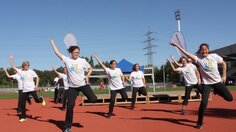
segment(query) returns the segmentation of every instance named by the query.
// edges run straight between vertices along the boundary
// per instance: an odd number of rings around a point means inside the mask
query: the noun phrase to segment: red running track
[[[166,132],[193,132],[197,131],[204,132],[224,132],[222,131],[232,132],[236,132],[236,99],[231,102],[226,102],[221,97],[213,95],[213,102],[209,102],[206,114],[204,120],[204,127],[200,130],[194,128],[197,118],[198,109],[200,102],[190,102],[186,110],[186,116],[180,115],[181,104],[175,103],[142,104],[137,104],[135,110],[130,110],[128,105],[119,105],[114,108],[114,112],[116,115],[112,119],[108,119],[103,115],[108,109],[108,105],[98,106],[79,106],[80,98],[77,98],[77,104],[74,110],[74,123],[72,129],[73,132],[77,131],[82,132],[155,132],[159,131]],[[27,104],[28,114],[27,122],[19,123],[15,108],[17,103],[17,99],[0,100],[0,131],[15,132],[56,132],[60,131],[64,124],[65,112],[59,109],[61,105],[52,103],[52,98],[46,98],[47,105],[43,107],[41,104],[32,103],[32,105]],[[236,97],[236,91],[231,93]]]

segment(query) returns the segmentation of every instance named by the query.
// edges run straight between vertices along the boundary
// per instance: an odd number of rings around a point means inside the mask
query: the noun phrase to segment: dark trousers
[[[90,86],[90,85],[87,84],[87,85],[76,88],[72,88],[70,87],[68,91],[68,95],[67,108],[65,122],[64,128],[66,129],[67,128],[71,128],[73,119],[73,107],[74,109],[76,99],[80,91],[87,97],[89,102],[95,103],[97,101],[97,97],[96,96],[92,90]]]
[[[110,94],[111,94],[109,107],[108,116],[111,116],[113,112],[115,101],[117,92],[118,94],[119,92],[121,96],[124,101],[128,99],[127,92],[126,94],[126,89],[124,88],[117,90],[110,90]]]
[[[203,85],[202,98],[201,103],[199,108],[198,119],[197,124],[202,125],[205,112],[205,111],[207,107],[208,102],[208,98],[212,88],[213,88],[215,94],[217,94],[222,97],[227,101],[232,101],[233,99],[233,97],[229,90],[228,90],[224,84],[220,83],[215,83],[217,84],[207,85]]]
[[[22,91],[24,90],[18,90],[18,99],[17,112],[21,112],[22,98]],[[31,103],[31,101],[29,97],[27,100],[27,101],[30,105]]]
[[[63,96],[64,88],[60,87],[58,90],[57,97],[56,98],[56,102],[54,103],[61,103],[63,99]]]
[[[36,91],[33,91],[31,92],[22,93],[22,102],[21,109],[22,109],[20,118],[26,118],[26,101],[29,97],[30,94],[34,99],[34,100],[36,103],[40,103],[44,100],[43,99],[41,96],[39,99],[36,93]]]
[[[68,99],[68,93],[69,89],[65,90],[64,91],[63,97],[62,101],[63,105],[62,104],[62,109],[65,109],[66,108],[66,104]]]
[[[198,96],[200,91],[201,94],[201,92],[200,85],[192,85],[190,86],[186,86],[185,89],[185,97],[183,103],[183,105],[187,106],[188,104],[188,100],[190,97],[191,92],[194,87]]]
[[[54,102],[56,103],[58,92],[58,90],[56,86],[54,93]]]
[[[145,96],[147,95],[147,92],[145,87],[139,87],[141,88],[135,87],[133,87],[132,94],[131,107],[133,108],[135,105],[137,93],[138,92],[140,96],[141,94]]]

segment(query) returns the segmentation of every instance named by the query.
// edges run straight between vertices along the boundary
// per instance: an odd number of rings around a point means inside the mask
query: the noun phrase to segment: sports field
[[[207,111],[205,115],[203,128],[200,130],[194,128],[196,123],[199,104],[201,102],[190,102],[186,110],[186,116],[180,115],[181,104],[177,103],[169,103],[147,104],[137,104],[135,110],[130,110],[128,105],[119,105],[115,107],[114,112],[115,116],[111,119],[107,119],[105,115],[108,109],[108,105],[98,106],[79,106],[81,98],[77,97],[77,104],[74,110],[74,123],[71,131],[90,132],[106,132],[110,131],[115,132],[155,132],[159,131],[186,132],[184,131],[220,132],[224,131],[231,132],[235,132],[236,128],[236,99],[231,102],[226,102],[221,97],[213,95],[213,101],[209,103]],[[4,99],[0,100],[0,111],[1,119],[0,117],[1,131],[16,132],[52,132],[61,131],[64,122],[65,112],[60,110],[60,104],[55,104],[52,102],[52,98],[46,98],[47,105],[43,107],[39,104],[34,103],[31,105],[27,105],[27,116],[28,114],[27,122],[21,123],[18,122],[18,116],[15,109],[17,103],[17,99]],[[236,91],[232,91],[234,98],[236,95]]]

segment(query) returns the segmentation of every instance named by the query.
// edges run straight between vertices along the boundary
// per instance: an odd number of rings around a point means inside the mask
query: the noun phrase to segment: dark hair
[[[135,71],[135,69],[136,65],[140,66],[139,65],[138,63],[137,63],[133,65],[132,70]],[[139,69],[140,69],[140,68],[139,67]]]
[[[180,56],[179,62],[182,63],[182,59],[186,59],[187,62],[187,58],[183,56],[181,58]]]
[[[30,65],[29,61],[25,60],[24,62],[23,60],[22,67],[23,69],[26,65],[30,66]]]
[[[202,43],[199,47],[198,52],[197,50],[197,54],[199,54],[202,47],[205,46],[208,48],[209,51],[209,45],[206,43]]]
[[[70,46],[69,49],[67,49],[69,53],[71,53],[76,49],[80,50],[81,49],[77,46]]]
[[[116,61],[115,60],[111,60],[110,63],[110,65],[114,63],[116,63]]]

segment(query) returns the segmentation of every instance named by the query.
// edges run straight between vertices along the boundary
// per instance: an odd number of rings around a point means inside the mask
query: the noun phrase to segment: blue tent
[[[117,68],[120,68],[123,73],[130,73],[134,70],[132,70],[134,64],[130,62],[125,59],[123,59],[118,63],[117,64]],[[140,66],[140,70],[143,71],[144,71],[144,67]]]

